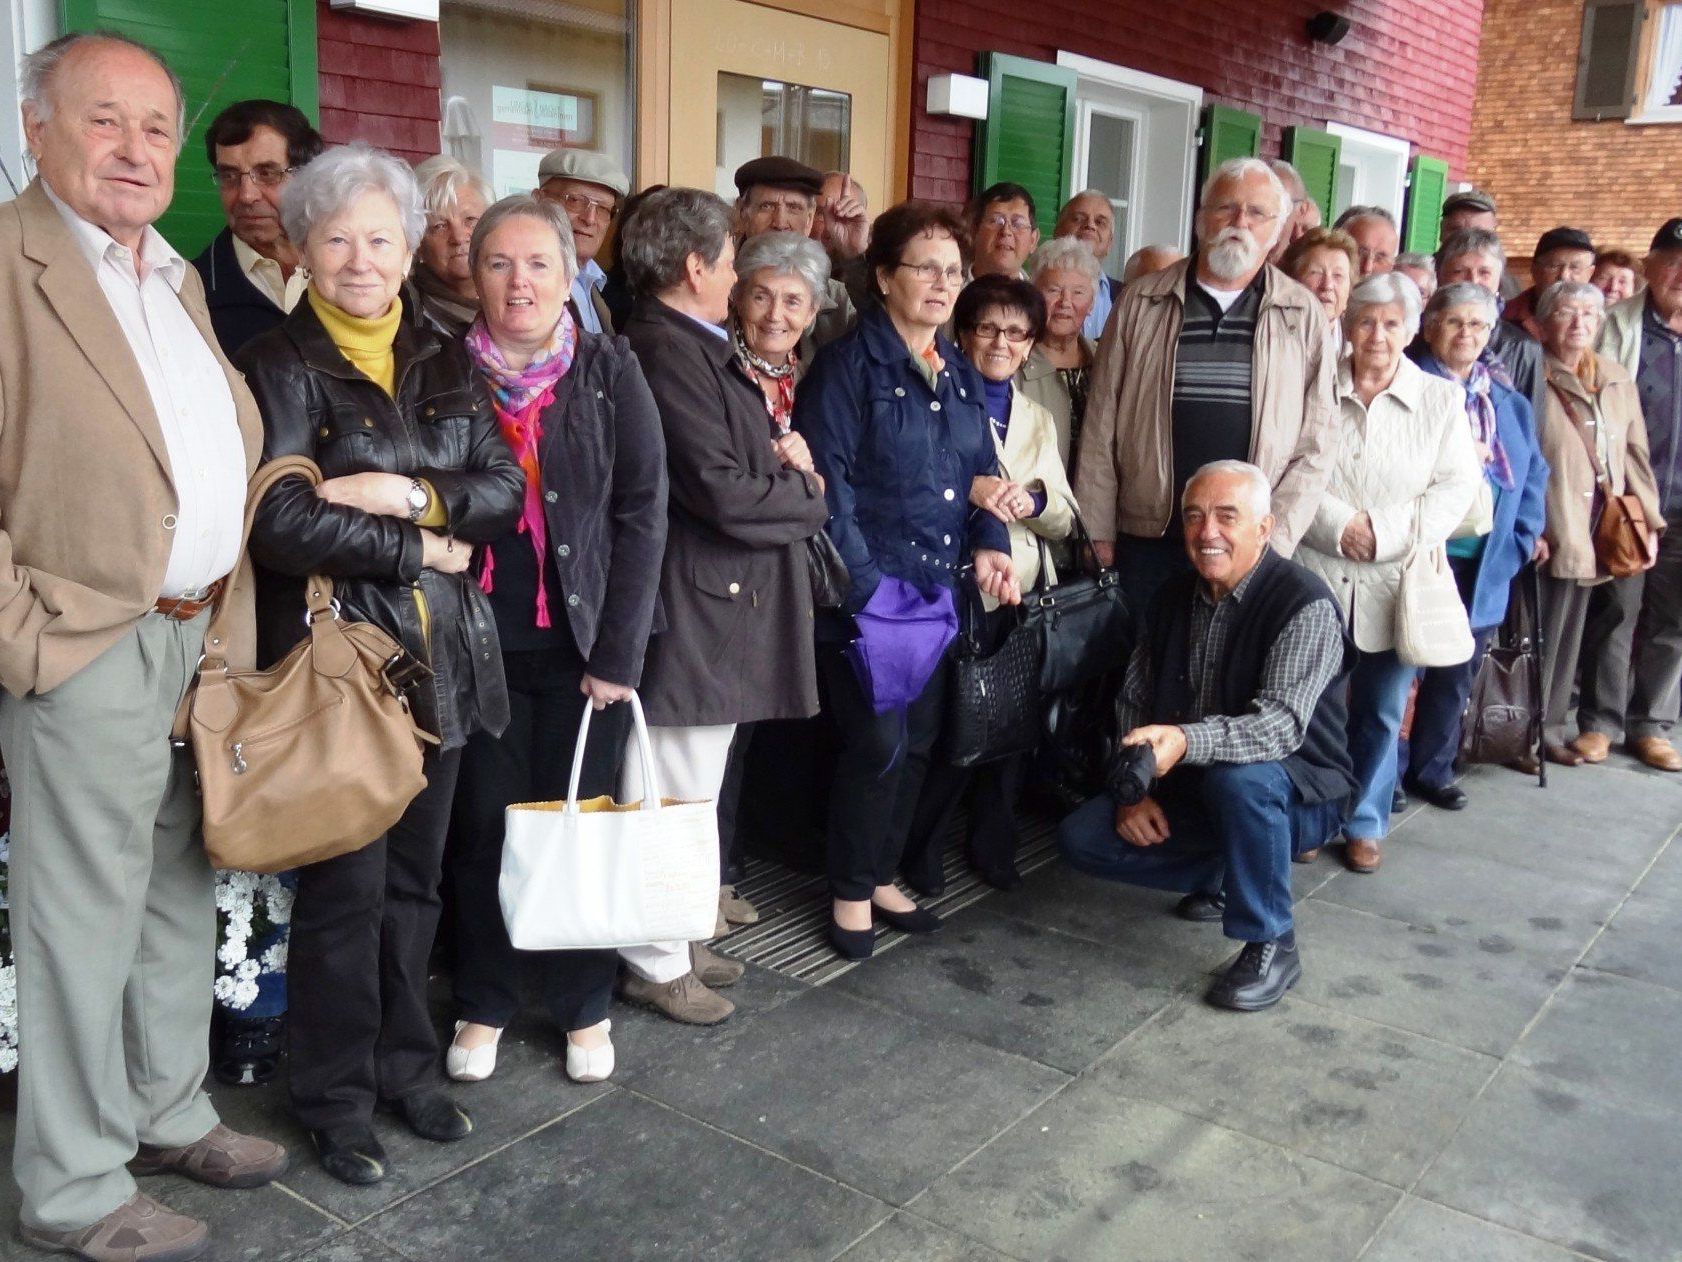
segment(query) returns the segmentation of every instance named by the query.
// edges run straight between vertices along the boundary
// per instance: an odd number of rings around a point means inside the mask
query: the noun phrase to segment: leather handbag
[[[1514,582],[1518,598],[1511,601],[1507,618],[1496,639],[1477,666],[1462,719],[1460,758],[1464,763],[1508,765],[1530,757],[1536,760],[1540,782],[1546,787],[1546,759],[1541,757],[1543,720],[1545,712],[1540,638],[1539,581],[1536,566],[1531,562]]]
[[[814,606],[823,609],[839,609],[843,607],[851,586],[850,571],[826,529],[820,529],[818,533],[806,539],[806,556],[813,597]]]
[[[1037,630],[1027,625],[1019,610],[994,617],[1010,620],[1009,628],[989,652],[981,638],[987,621],[977,589],[967,583],[959,590],[963,603],[948,695],[946,722],[947,760],[957,767],[971,767],[1033,750],[1039,741],[1043,700],[1039,682],[1043,639]]]
[[[1124,666],[1131,638],[1131,618],[1120,585],[1118,570],[1099,566],[1089,535],[1077,511],[1075,518],[1078,560],[1084,554],[1092,559],[1091,573],[1082,573],[1048,588],[1045,577],[1050,571],[1045,540],[1039,538],[1040,576],[1035,588],[1023,596],[1024,622],[1042,641],[1039,687],[1047,694],[1063,693],[1091,682],[1106,673]]]
[[[1595,555],[1600,568],[1614,578],[1630,577],[1647,569],[1651,559],[1650,529],[1645,510],[1637,496],[1630,493],[1614,494],[1606,468],[1600,458],[1592,427],[1586,424],[1567,393],[1550,380],[1549,384],[1586,449],[1600,495],[1600,511],[1592,526],[1592,539]]]
[[[1395,652],[1403,664],[1430,667],[1458,665],[1469,660],[1475,647],[1465,607],[1442,546],[1422,547],[1419,541],[1422,527],[1422,509],[1416,509],[1414,543],[1403,562],[1394,611]]]
[[[277,664],[265,671],[232,671],[212,646],[226,644],[227,603],[219,604],[209,627],[195,685],[184,706],[182,737],[195,755],[203,812],[203,842],[214,867],[273,873],[347,854],[370,844],[394,824],[426,783],[422,768],[423,744],[436,741],[414,721],[405,691],[432,673],[386,632],[370,623],[342,621],[329,578],[314,574],[305,581],[309,633]],[[249,490],[245,524],[247,539],[260,500],[281,478],[302,476],[314,486],[322,481],[317,465],[303,457],[284,457],[262,467]]]

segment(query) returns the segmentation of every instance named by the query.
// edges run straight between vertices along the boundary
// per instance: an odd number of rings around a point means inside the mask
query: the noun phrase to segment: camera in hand
[[[1146,797],[1156,776],[1156,761],[1153,747],[1148,742],[1132,745],[1118,744],[1112,758],[1106,779],[1108,790],[1120,806],[1134,806]]]

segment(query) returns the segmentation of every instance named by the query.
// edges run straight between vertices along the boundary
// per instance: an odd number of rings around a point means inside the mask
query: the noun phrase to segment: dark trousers
[[[302,1125],[314,1131],[369,1123],[376,1101],[400,1099],[427,1088],[439,1075],[439,1050],[427,1003],[428,961],[438,921],[440,869],[461,750],[428,755],[425,787],[386,834],[354,853],[299,869],[289,960],[290,1095],[293,1112]]]
[[[1127,842],[1115,831],[1117,805],[1109,794],[1099,795],[1062,821],[1058,841],[1064,857],[1075,869],[1103,878],[1144,887],[1185,893],[1221,891],[1225,896],[1224,933],[1228,938],[1249,942],[1273,941],[1292,928],[1291,855],[1321,846],[1338,830],[1343,802],[1305,804],[1281,762],[1178,768],[1157,785],[1171,835],[1159,845],[1140,847]]]
[[[875,887],[891,883],[903,850],[943,716],[947,677],[945,663],[938,666],[920,695],[903,713],[876,714],[840,644],[820,642],[817,647],[820,677],[825,686],[825,703],[835,720],[841,741],[831,793],[828,845],[828,876],[833,898],[852,901],[869,899]]]
[[[535,973],[543,1003],[562,1031],[582,1030],[606,1018],[618,959],[614,949],[520,953],[511,945],[498,898],[507,805],[515,803],[565,799],[580,719],[588,701],[579,690],[585,664],[570,650],[505,652],[504,667],[510,702],[510,724],[499,738],[477,732],[466,745],[456,797],[457,822],[450,866],[456,922],[454,993],[460,1019],[497,1028],[506,1027],[517,1013],[522,963]],[[581,800],[614,793],[630,721],[628,704],[617,704],[593,715],[580,780]]]
[[[744,846],[739,828],[739,818],[747,763],[755,724],[743,723],[736,726],[717,805],[721,878],[721,885],[734,884],[744,876]]]
[[[1411,734],[1398,745],[1398,777],[1403,784],[1417,784],[1432,790],[1444,789],[1454,781],[1464,712],[1474,677],[1496,628],[1474,629],[1474,649],[1471,659],[1457,666],[1421,668]],[[1463,603],[1470,607],[1480,558],[1448,557]]]
[[[1142,633],[1150,604],[1159,588],[1169,579],[1190,571],[1192,567],[1183,541],[1175,529],[1166,537],[1157,539],[1123,536],[1117,540],[1115,546],[1118,577],[1137,635]]]

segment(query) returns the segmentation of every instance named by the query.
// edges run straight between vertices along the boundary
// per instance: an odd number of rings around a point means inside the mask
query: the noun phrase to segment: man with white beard
[[[1118,300],[1093,368],[1090,399],[1080,440],[1075,491],[1101,562],[1116,565],[1136,620],[1162,582],[1190,567],[1180,536],[1179,503],[1192,471],[1212,462],[1235,459],[1259,465],[1272,485],[1273,549],[1288,557],[1314,515],[1337,455],[1336,350],[1314,295],[1266,261],[1293,208],[1275,171],[1260,159],[1240,158],[1220,164],[1204,185],[1196,225],[1200,247],[1191,257],[1129,285]]]

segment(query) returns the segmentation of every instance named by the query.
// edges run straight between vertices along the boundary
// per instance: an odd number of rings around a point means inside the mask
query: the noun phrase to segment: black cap
[[[1538,259],[1551,252],[1558,250],[1575,250],[1595,253],[1594,247],[1588,234],[1578,229],[1562,226],[1547,231],[1538,239],[1533,256]]]
[[[737,169],[733,178],[739,194],[744,197],[753,186],[766,186],[795,190],[815,197],[820,194],[824,178],[823,173],[794,159],[782,156],[768,156],[751,160]]]
[[[1451,194],[1443,203],[1442,214],[1446,215],[1457,210],[1473,210],[1483,213],[1496,214],[1497,210],[1494,200],[1488,193],[1474,188]]]
[[[1682,218],[1671,218],[1657,232],[1651,242],[1650,251],[1682,248]]]

